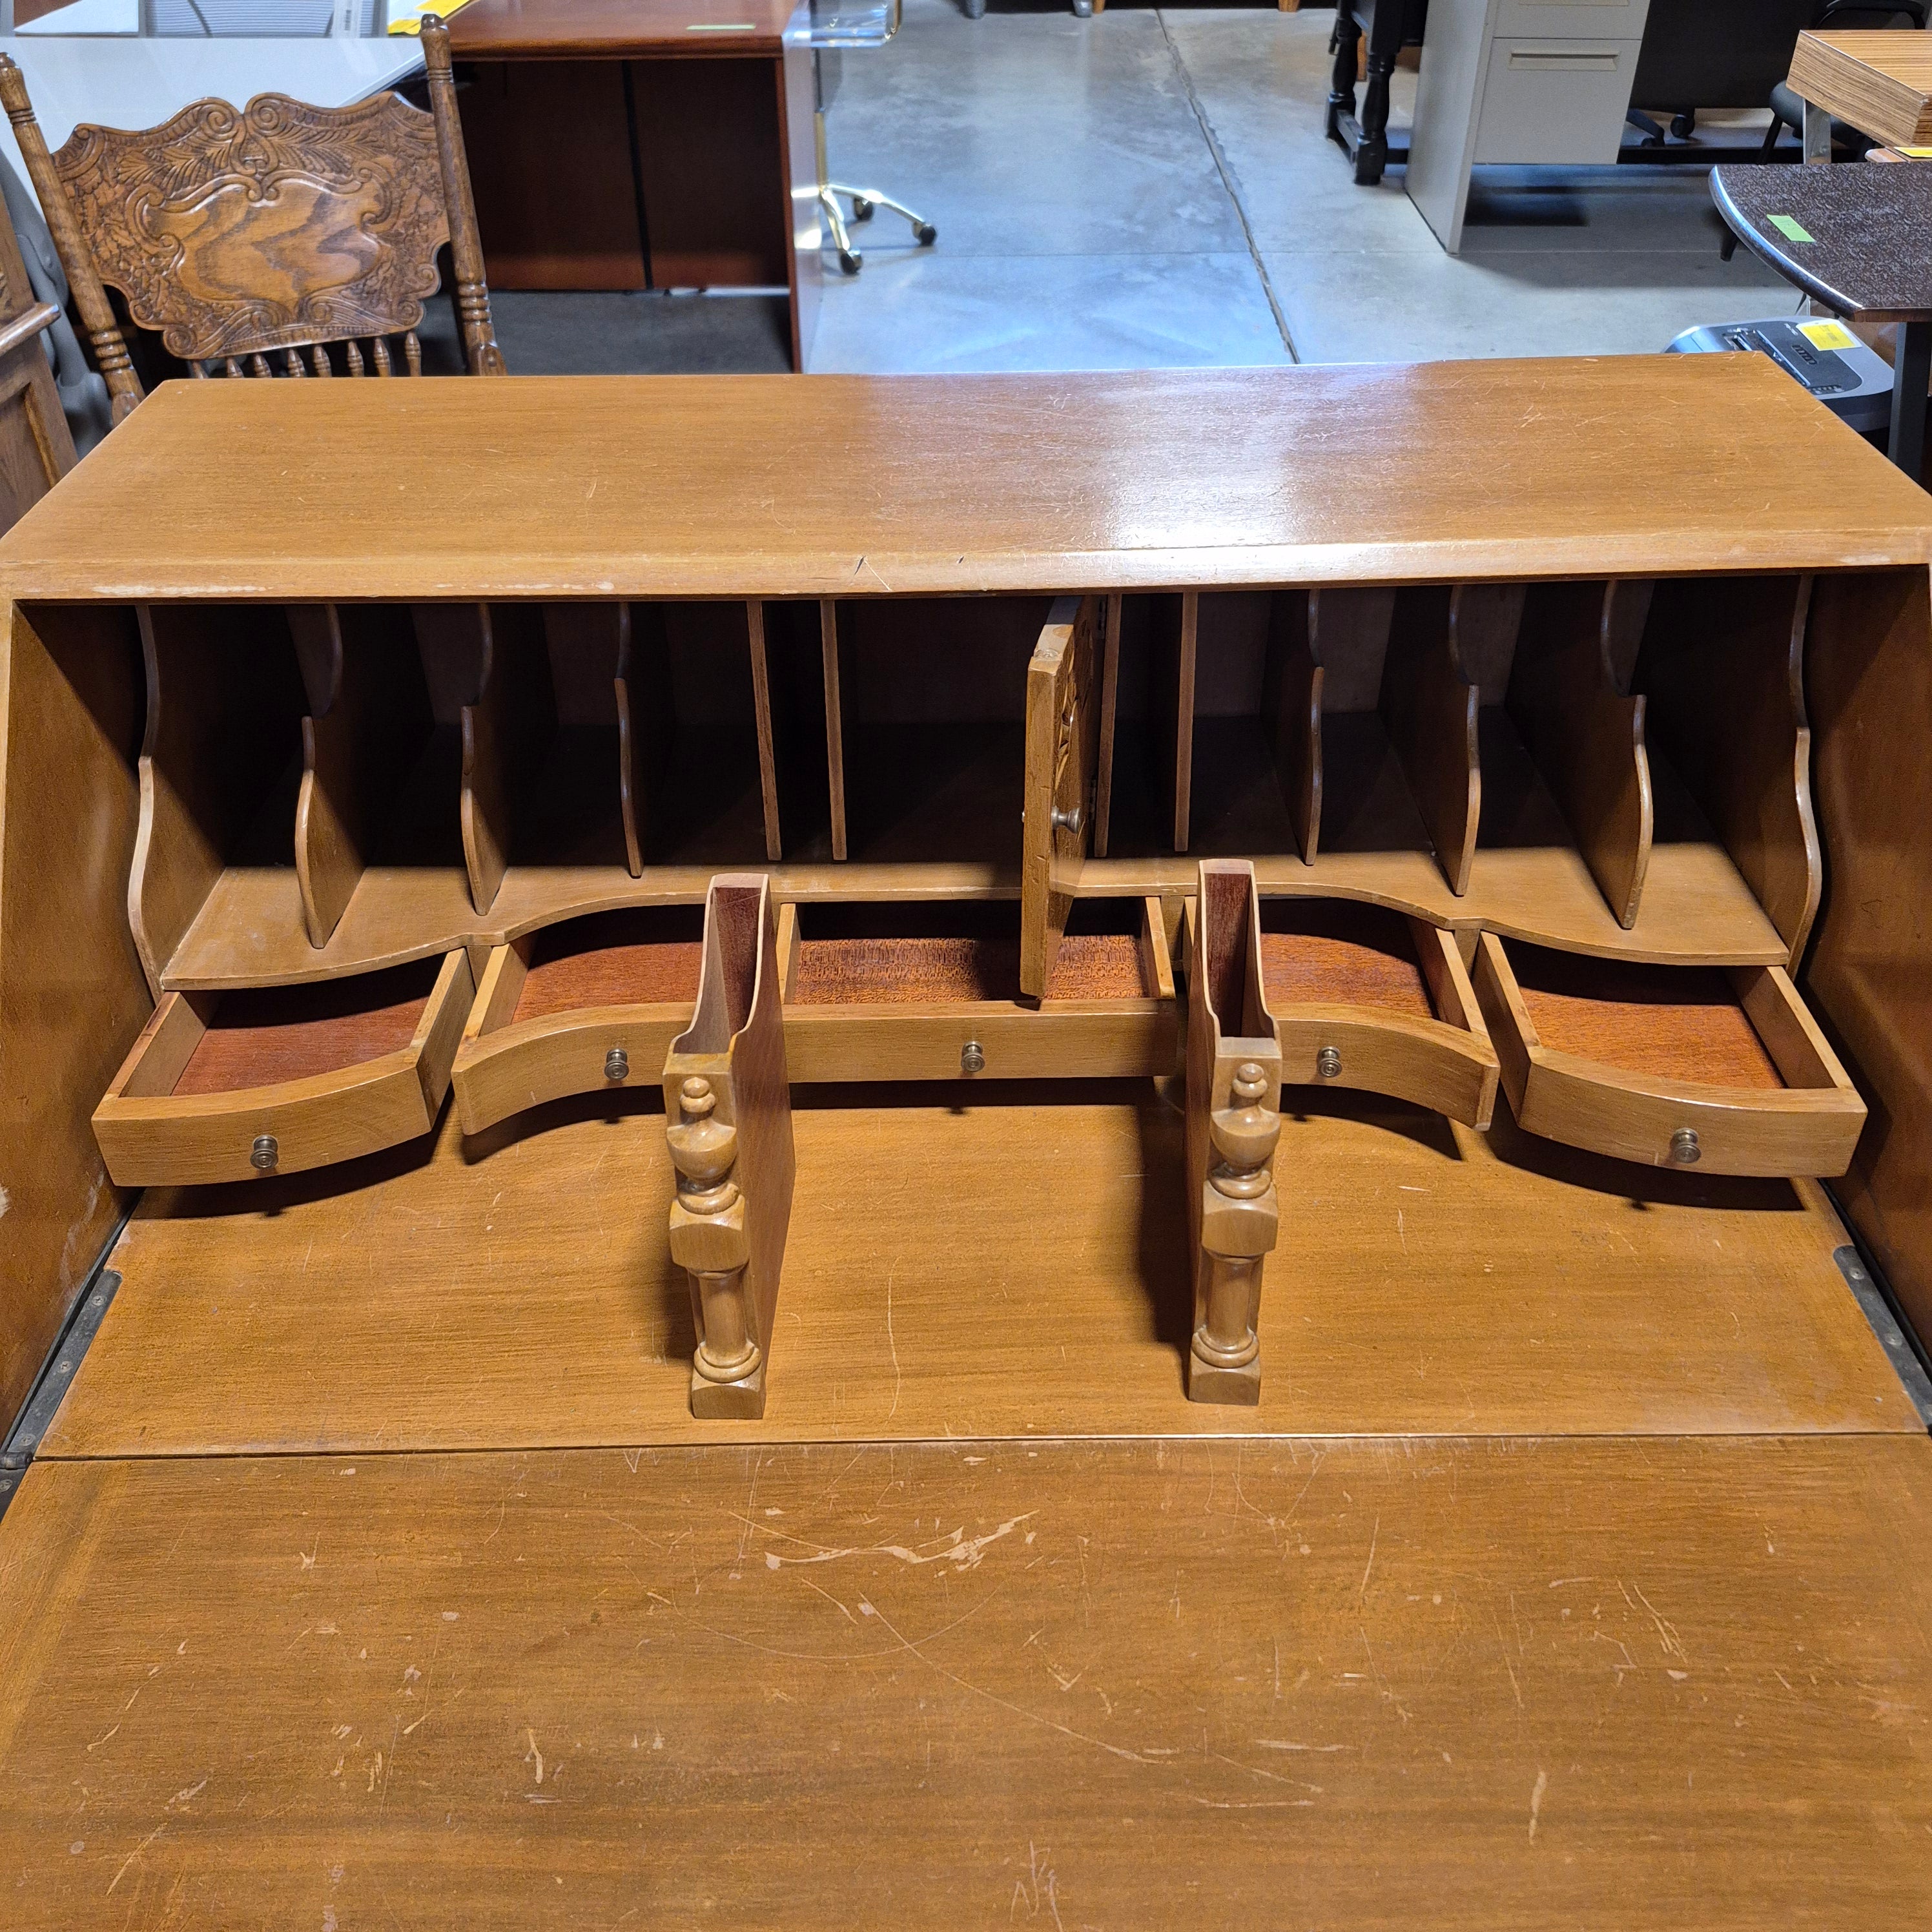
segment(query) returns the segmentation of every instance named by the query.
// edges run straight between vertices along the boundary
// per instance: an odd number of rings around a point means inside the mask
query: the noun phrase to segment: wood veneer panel
[[[1405,1012],[1425,1020],[1436,1018],[1434,1006],[1404,918],[1382,909],[1350,902],[1315,902],[1300,903],[1264,902],[1261,956],[1266,993],[1271,1008],[1312,1004],[1361,1004]]]
[[[1018,938],[934,937],[806,940],[801,944],[790,1000],[796,1004],[913,1004],[958,1000],[1013,1000],[1020,998]],[[1071,934],[1064,939],[1049,979],[1046,998],[1060,999],[1140,998],[1148,994],[1137,937],[1130,934]]]
[[[0,1536],[0,1852],[18,1932],[183,1920],[486,1928],[729,1917],[759,1926],[955,1926],[969,1918],[1190,1928],[1276,1916],[1298,1925],[1750,1932],[1768,1924],[1912,1924],[1922,1914],[1932,1808],[1932,1450],[1922,1439],[1810,1441],[943,1444],[37,1466]]]
[[[868,596],[1005,589],[1040,593],[1318,582],[1432,581],[1924,564],[1932,543],[1922,494],[1759,358],[1685,357],[1444,363],[1402,368],[977,376],[520,379],[514,383],[185,383],[163,386],[100,452],[0,540],[0,590],[39,596],[332,598],[549,597],[594,586],[598,596]],[[152,516],[160,480],[196,470],[221,452],[225,514],[184,521]],[[1804,491],[1766,492],[1760,479],[1766,446],[1808,481]],[[396,509],[446,501],[451,476],[464,478],[463,514],[430,519]],[[286,451],[302,448],[306,488],[299,501],[285,488]],[[1375,490],[1337,488],[1336,478],[1372,472]],[[1202,451],[1214,452],[1212,488],[1204,500]]]
[[[531,959],[509,1024],[579,1009],[662,1003],[692,1004],[697,997],[701,951],[702,908],[679,908],[605,914],[541,932],[533,937]]]
[[[1733,1087],[1780,1089],[1786,1084],[1724,973],[1715,969],[1612,964],[1534,948],[1512,946],[1508,954],[1528,1011],[1544,1046],[1636,1072],[1674,1080]]]
[[[1182,1396],[1190,1302],[1179,1118],[1142,1081],[1109,1090],[1033,1087],[982,1097],[958,1087],[800,1093],[793,1114],[798,1171],[777,1344],[787,1366],[760,1426],[766,1437],[1402,1431],[1570,1432],[1922,1429],[1830,1256],[1846,1237],[1817,1186],[1634,1170],[1521,1134],[1502,1107],[1487,1136],[1368,1096],[1301,1093],[1285,1124],[1278,1168],[1285,1211],[1262,1316],[1278,1341],[1262,1408],[1234,1422]],[[124,1283],[47,1442],[58,1455],[712,1440],[687,1414],[692,1313],[663,1232],[673,1189],[661,1112],[634,1097],[593,1096],[525,1115],[466,1144],[448,1116],[436,1140],[326,1174],[188,1192],[151,1190],[115,1252]],[[1042,1174],[1078,1175],[1077,1188],[1019,1185]],[[1078,1334],[1064,1364],[1042,1336]]]
[[[110,1184],[89,1122],[92,1108],[151,1014],[153,1002],[127,925],[127,889],[139,815],[136,764],[141,737],[142,677],[139,640],[130,616],[112,610],[47,610],[38,628],[16,610],[0,608],[0,1416],[3,1428],[20,1406],[128,1199]]]
[[[217,1094],[291,1081],[345,1069],[407,1048],[420,1022],[440,962],[421,962],[374,975],[290,988],[237,990],[222,994],[209,1023],[170,1091],[176,1096]]]

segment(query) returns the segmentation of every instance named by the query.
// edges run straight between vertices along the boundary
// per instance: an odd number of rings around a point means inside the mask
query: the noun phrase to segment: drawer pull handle
[[[1050,823],[1052,828],[1076,838],[1081,836],[1085,823],[1084,804],[1077,803],[1070,809],[1054,806],[1050,813]]]
[[[1670,1144],[1670,1159],[1675,1162],[1688,1166],[1696,1163],[1700,1159],[1701,1151],[1698,1133],[1690,1128],[1680,1128],[1672,1133]]]
[[[1514,50],[1509,56],[1508,65],[1512,70],[1532,72],[1616,73],[1618,65],[1618,56],[1613,53],[1574,53]]]
[[[628,1078],[629,1065],[627,1052],[622,1047],[615,1047],[608,1052],[604,1064],[604,1072],[606,1080],[613,1083],[621,1082]]]
[[[264,1134],[255,1138],[252,1144],[250,1157],[250,1166],[259,1172],[266,1173],[273,1172],[278,1164],[279,1154],[278,1142],[275,1136]]]
[[[1342,1070],[1342,1058],[1338,1048],[1329,1045],[1321,1048],[1316,1058],[1316,1070],[1320,1078],[1332,1080],[1339,1077]]]
[[[962,1075],[976,1075],[982,1071],[986,1064],[984,1053],[980,1043],[976,1040],[968,1040],[962,1047],[960,1062]]]

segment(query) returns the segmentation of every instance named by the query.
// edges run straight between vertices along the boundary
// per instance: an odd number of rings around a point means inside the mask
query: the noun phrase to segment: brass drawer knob
[[[1320,1078],[1332,1080],[1339,1077],[1342,1070],[1342,1059],[1339,1049],[1330,1046],[1322,1048],[1317,1055],[1316,1070]]]
[[[278,1164],[279,1154],[278,1142],[275,1136],[264,1134],[255,1138],[252,1144],[250,1157],[250,1166],[258,1172],[266,1173],[274,1171]]]
[[[1696,1163],[1701,1156],[1699,1136],[1694,1130],[1681,1127],[1672,1133],[1670,1144],[1670,1157],[1673,1162],[1688,1166]]]
[[[962,1073],[964,1075],[976,1075],[982,1071],[986,1063],[981,1044],[976,1040],[969,1040],[962,1046],[960,1064]]]
[[[613,1083],[621,1082],[628,1078],[629,1065],[627,1051],[620,1046],[608,1050],[604,1064],[604,1072],[606,1080]]]

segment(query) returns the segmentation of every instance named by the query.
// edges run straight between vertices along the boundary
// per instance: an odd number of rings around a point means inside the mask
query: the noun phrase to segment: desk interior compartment
[[[94,1133],[113,1179],[128,1186],[228,1181],[302,1171],[391,1148],[427,1133],[440,1111],[473,986],[466,955],[460,950],[381,971],[286,986],[166,992],[93,1116]]]
[[[1472,979],[1501,1063],[1501,1080],[1520,1124],[1528,1132],[1622,1159],[1721,1174],[1832,1178],[1845,1172],[1866,1118],[1864,1104],[1781,965],[1730,968],[1648,964],[1561,952],[1503,940],[1486,932],[1480,938]]]
[[[452,1069],[457,1106],[465,1132],[475,1135],[515,1112],[568,1095],[658,1084],[672,1040],[689,1024],[699,986],[704,908],[699,904],[627,908],[568,920],[523,936],[490,954]]]
[[[1490,1125],[1498,1077],[1498,1061],[1454,938],[1429,922],[1373,904],[1338,898],[1292,896],[1261,900],[1260,958],[1266,1005],[1274,1017],[1284,1083],[1365,1090],[1407,1100],[1480,1130]]]
[[[1022,995],[1022,908],[1012,899],[801,902],[781,908],[778,936],[788,1064],[794,1081],[1130,1076],[1167,1074],[1176,1066],[1177,1036],[1172,960],[1157,898],[1076,900],[1040,1000]]]
[[[1024,781],[1029,669],[1054,604],[1046,596],[826,599],[820,608],[820,625],[830,796],[828,856],[856,864],[974,866],[1012,871],[1018,854]]]

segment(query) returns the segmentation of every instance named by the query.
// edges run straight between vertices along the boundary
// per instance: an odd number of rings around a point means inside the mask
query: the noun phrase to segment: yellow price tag
[[[467,4],[469,0],[392,0],[392,10],[387,28],[388,35],[416,37],[420,34],[422,17],[427,14],[436,14],[446,20]]]
[[[1837,321],[1816,321],[1798,325],[1798,332],[1816,348],[1828,351],[1856,347],[1858,340],[1843,323]]]

